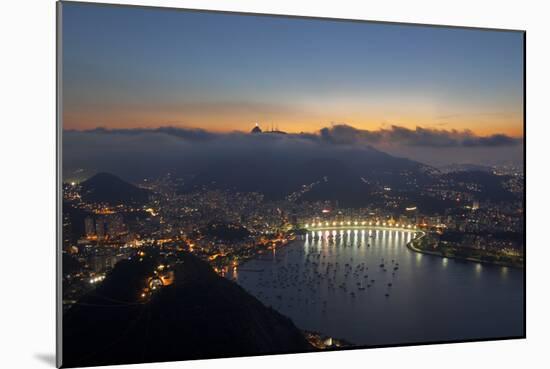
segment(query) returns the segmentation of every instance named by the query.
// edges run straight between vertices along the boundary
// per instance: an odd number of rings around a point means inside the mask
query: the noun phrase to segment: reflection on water
[[[476,275],[479,276],[481,275],[482,269],[482,264],[480,263],[476,263],[475,265],[476,271]]]
[[[345,339],[359,345],[374,345],[516,336],[523,335],[523,271],[514,269],[461,261],[412,252],[405,246],[415,233],[406,231],[370,229],[360,230],[340,230],[313,231],[272,254],[265,254],[240,266],[238,270],[228,275],[263,302],[291,318],[298,327]]]

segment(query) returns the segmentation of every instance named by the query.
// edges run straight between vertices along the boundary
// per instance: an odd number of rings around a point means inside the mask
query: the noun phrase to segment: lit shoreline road
[[[402,231],[416,233],[421,233],[424,235],[426,233],[415,228],[401,227],[384,226],[368,225],[326,225],[328,226],[322,225],[324,226],[308,227],[302,227],[309,232],[321,231],[334,230],[372,230],[395,231]]]
[[[370,230],[393,231],[417,233],[419,234],[410,241],[406,243],[407,248],[413,252],[449,259],[461,260],[489,265],[494,265],[504,267],[522,268],[522,267],[507,263],[495,261],[491,262],[471,257],[462,257],[450,255],[444,255],[439,252],[420,249],[413,244],[426,236],[426,232],[416,229],[418,228],[384,226],[368,225],[348,225],[346,224],[342,225],[338,224],[334,225],[323,225],[320,226],[310,227],[303,227],[309,232],[339,230]]]
[[[328,226],[323,225],[318,227],[314,227],[304,228],[309,232],[321,231],[338,230],[373,230],[410,232],[419,234],[413,239],[406,243],[407,248],[412,251],[422,254],[430,255],[438,257],[447,258],[454,258],[458,259],[471,261],[476,262],[482,262],[477,260],[472,259],[451,257],[444,256],[438,252],[425,250],[420,249],[414,246],[414,242],[415,242],[426,236],[426,232],[416,229],[405,227],[407,228],[399,227],[389,227],[370,225],[340,225],[338,224],[333,226],[328,225]]]
[[[389,227],[370,225],[337,225],[333,226],[324,226],[304,228],[309,232],[321,231],[340,230],[340,231],[347,230],[360,230],[393,231],[416,233],[419,234],[407,243],[406,246],[412,251],[441,257],[443,256],[435,252],[425,251],[414,247],[413,242],[414,242],[426,236],[425,232],[415,228],[403,227]]]

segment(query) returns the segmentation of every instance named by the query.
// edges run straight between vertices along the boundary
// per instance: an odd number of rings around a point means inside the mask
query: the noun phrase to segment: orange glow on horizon
[[[142,128],[154,128],[170,126],[182,128],[196,128],[214,132],[230,132],[234,131],[249,132],[257,122],[264,131],[274,128],[291,133],[318,133],[320,129],[336,124],[346,124],[359,129],[373,131],[390,128],[394,125],[414,130],[417,127],[450,131],[454,130],[461,131],[468,130],[479,136],[487,136],[495,134],[504,134],[515,137],[523,137],[523,114],[519,106],[515,108],[497,105],[491,107],[454,103],[450,101],[438,102],[434,99],[424,99],[411,96],[399,96],[393,99],[365,97],[358,98],[346,97],[337,97],[321,100],[301,99],[292,104],[234,103],[215,102],[177,103],[173,102],[160,104],[148,103],[107,103],[66,106],[63,115],[64,129],[88,130],[100,127],[121,129]]]
[[[153,119],[153,117],[128,115],[124,117],[92,117],[82,118],[82,115],[70,114],[64,114],[64,128],[75,130],[88,130],[100,127],[111,129],[127,129],[138,128],[151,129],[168,126],[180,128],[199,129],[219,133],[223,133],[239,131],[249,133],[257,121],[263,131],[269,131],[272,127],[290,133],[317,133],[323,128],[330,127],[334,124],[347,124],[357,129],[373,131],[384,129],[390,129],[392,125],[408,128],[413,130],[418,127],[440,130],[454,130],[461,131],[468,130],[479,136],[487,136],[495,134],[504,134],[514,137],[523,137],[523,118],[520,113],[501,118],[477,117],[449,122],[442,122],[438,119],[395,117],[397,118],[389,120],[378,117],[371,118],[348,116],[332,116],[327,119],[287,119],[261,120],[251,116],[240,119],[236,117],[226,116],[223,120],[218,117],[204,117],[191,119],[196,124],[189,124],[179,116],[168,115],[162,118]]]

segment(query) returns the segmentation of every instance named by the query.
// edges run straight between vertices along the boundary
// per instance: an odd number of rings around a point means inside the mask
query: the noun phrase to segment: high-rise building
[[[85,229],[85,233],[86,237],[90,237],[95,235],[96,234],[95,225],[94,219],[91,217],[86,217],[84,221]]]
[[[108,218],[107,223],[107,234],[111,237],[115,237],[125,232],[124,220],[121,214],[113,214]]]
[[[96,233],[99,240],[104,239],[105,237],[105,219],[102,217],[96,219]]]

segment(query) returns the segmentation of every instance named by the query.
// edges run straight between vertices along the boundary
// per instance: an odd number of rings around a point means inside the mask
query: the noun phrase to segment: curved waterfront
[[[376,345],[518,336],[523,335],[523,271],[515,269],[469,262],[422,254],[409,250],[406,245],[414,236],[415,231],[388,229],[326,229],[313,231],[300,237],[291,244],[247,262],[228,275],[267,305],[271,306],[292,319],[298,327],[347,340],[358,345]]]

